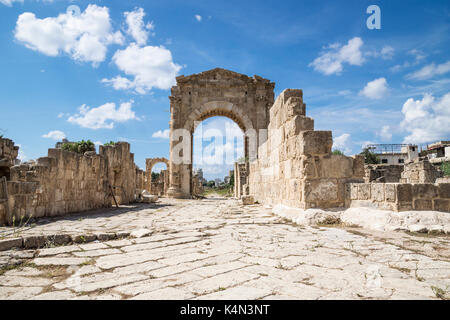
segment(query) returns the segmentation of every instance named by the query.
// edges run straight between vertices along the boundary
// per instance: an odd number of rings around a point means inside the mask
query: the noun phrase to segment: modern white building
[[[367,146],[371,151],[376,154],[379,159],[381,164],[398,165],[404,164],[409,161],[412,161],[419,157],[419,151],[417,145],[405,144],[373,144]]]

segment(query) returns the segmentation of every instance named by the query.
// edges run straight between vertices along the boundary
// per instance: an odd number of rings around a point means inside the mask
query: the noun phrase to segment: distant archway
[[[169,171],[170,165],[170,163],[168,159],[164,158],[150,158],[146,159],[146,188],[149,193],[159,195],[162,193],[163,195],[167,194],[167,192],[169,185],[170,169]],[[152,170],[154,166],[159,163],[163,163],[166,164],[167,170],[167,176],[162,178],[163,185],[161,186],[162,190],[159,190],[156,194],[152,188]]]

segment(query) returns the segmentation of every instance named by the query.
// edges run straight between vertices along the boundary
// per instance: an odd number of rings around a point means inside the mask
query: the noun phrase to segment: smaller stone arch
[[[167,194],[167,190],[169,186],[169,175],[170,161],[167,159],[163,157],[164,158],[150,158],[146,159],[146,190],[152,194],[161,195],[165,195]],[[166,172],[162,178],[162,182],[160,182],[158,187],[156,188],[159,190],[152,190],[152,175],[151,175],[153,167],[159,163],[165,163],[167,168]]]

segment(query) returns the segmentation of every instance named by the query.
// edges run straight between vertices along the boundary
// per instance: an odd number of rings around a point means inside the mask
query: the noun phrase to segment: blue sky
[[[0,0],[0,65],[3,75],[0,79],[1,114],[0,125],[4,135],[21,146],[21,157],[26,160],[45,156],[47,148],[54,146],[56,139],[65,136],[70,140],[90,139],[96,142],[129,141],[139,167],[145,167],[145,158],[169,156],[167,132],[170,115],[168,96],[176,75],[187,75],[219,67],[250,75],[258,74],[275,82],[276,96],[285,88],[303,88],[308,115],[314,118],[316,130],[332,130],[335,146],[349,154],[359,153],[364,143],[424,143],[450,138],[450,7],[449,1],[299,1],[170,1],[164,0],[136,1]],[[381,29],[369,30],[366,25],[368,5],[377,4],[381,10]],[[206,166],[205,175],[208,179],[226,175],[231,165],[199,165],[197,160],[196,166]],[[229,121],[221,118],[210,118],[203,123],[205,128],[224,128]],[[194,145],[195,152],[202,153],[214,139],[208,139],[200,151]],[[67,13],[68,6],[78,5],[80,12]],[[237,141],[235,156],[240,158],[241,147]]]

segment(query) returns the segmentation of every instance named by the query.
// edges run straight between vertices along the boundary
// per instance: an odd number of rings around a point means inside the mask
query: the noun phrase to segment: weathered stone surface
[[[272,208],[261,205],[243,206],[239,200],[192,200],[174,201],[162,198],[163,203],[172,204],[158,208],[144,206],[112,215],[107,210],[96,218],[86,219],[74,219],[69,227],[78,230],[88,229],[98,234],[112,225],[127,225],[132,230],[139,230],[144,226],[155,233],[146,238],[126,239],[42,249],[39,258],[32,259],[29,266],[17,266],[1,275],[0,299],[176,299],[262,299],[283,297],[287,299],[391,299],[407,298],[438,299],[430,286],[436,286],[445,290],[450,273],[449,252],[449,240],[444,236],[420,236],[414,233],[383,231],[370,231],[340,224],[338,228],[301,226],[292,224],[271,214]],[[450,226],[447,213],[426,211],[392,212],[384,210],[390,215],[385,220],[399,225],[424,224],[430,232],[441,226]],[[53,234],[59,227],[59,220],[23,231],[24,235],[33,232]],[[361,221],[378,223],[369,209],[358,208]],[[323,212],[340,213],[333,210],[306,209],[316,219]],[[0,251],[0,260],[11,256],[20,251]],[[81,252],[93,256],[85,259],[75,257]],[[285,218],[289,219],[294,215],[287,214]],[[134,250],[126,252],[127,247]]]
[[[25,249],[30,249],[41,248],[45,245],[47,241],[47,237],[43,236],[30,236],[28,237],[24,237],[23,241],[23,245]]]
[[[147,229],[138,229],[140,230],[136,230],[132,232],[131,232],[130,236],[134,238],[139,238],[146,237],[152,234],[152,231]]]
[[[13,238],[0,240],[0,251],[2,251],[9,250],[13,248],[21,248],[23,244],[23,239],[19,237],[20,238]]]

